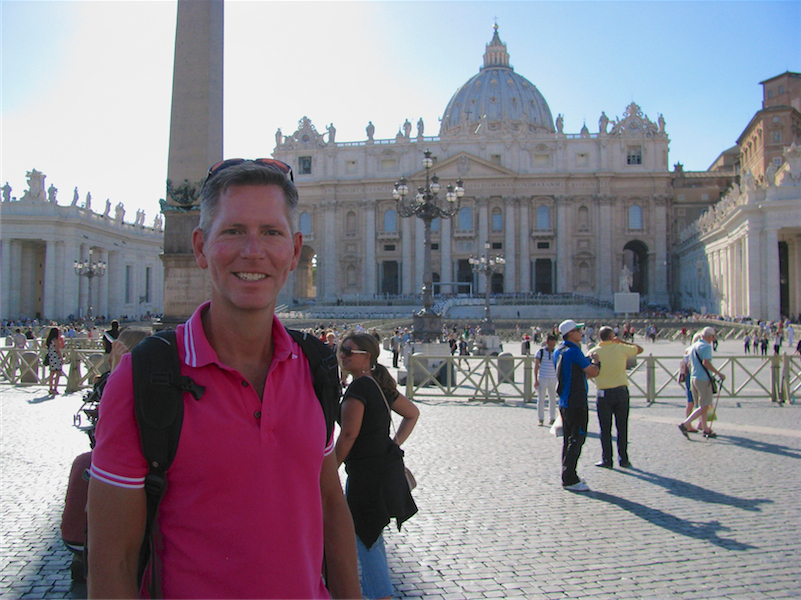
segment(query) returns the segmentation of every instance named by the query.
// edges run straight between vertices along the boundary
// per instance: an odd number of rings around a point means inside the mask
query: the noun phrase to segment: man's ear
[[[209,266],[205,256],[204,251],[205,242],[203,233],[200,228],[195,228],[192,233],[192,243],[195,259],[197,264],[201,269],[205,269]]]

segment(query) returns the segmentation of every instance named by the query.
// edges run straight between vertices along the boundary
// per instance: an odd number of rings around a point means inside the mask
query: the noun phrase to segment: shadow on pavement
[[[747,438],[736,436],[727,435],[718,437],[718,443],[722,443],[734,445],[750,450],[783,456],[795,459],[801,459],[801,451],[789,447],[776,444],[762,442]]]
[[[27,401],[30,405],[36,404],[40,404],[49,401],[55,400],[60,397],[48,394],[45,394],[45,395],[33,398]]]
[[[620,472],[665,488],[670,494],[711,504],[720,504],[730,506],[755,513],[760,511],[759,505],[774,502],[769,499],[746,499],[734,497],[680,480],[651,473],[636,468],[634,469],[621,469]]]
[[[717,521],[701,522],[687,521],[658,509],[648,507],[633,501],[602,492],[592,491],[586,497],[603,501],[617,506],[648,522],[666,529],[677,534],[708,542],[724,549],[735,551],[743,551],[756,548],[755,546],[741,543],[737,541],[719,536],[718,532],[730,529]]]

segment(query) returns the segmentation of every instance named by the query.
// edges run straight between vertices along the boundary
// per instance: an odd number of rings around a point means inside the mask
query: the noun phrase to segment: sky
[[[279,2],[226,0],[225,11],[224,90],[224,157],[260,158],[272,154],[277,129],[290,136],[306,115],[321,133],[333,122],[339,142],[365,140],[368,120],[374,124],[376,139],[394,137],[404,121],[425,120],[425,135],[436,135],[444,108],[457,89],[479,71],[496,20],[516,72],[531,81],[544,96],[554,117],[563,113],[565,133],[578,133],[584,123],[595,133],[602,110],[614,120],[633,100],[654,123],[662,113],[670,140],[669,165],[681,162],[686,170],[706,170],[721,152],[733,146],[762,102],[761,81],[788,71],[801,72],[801,1],[620,2],[594,1],[532,2],[443,1]],[[56,186],[59,204],[69,204],[77,186],[81,205],[90,191],[94,210],[102,212],[106,199],[126,205],[126,221],[134,221],[137,209],[145,209],[147,225],[157,216],[166,181],[176,15],[176,1],[119,0],[85,1],[0,0],[1,42],[0,109],[0,181],[13,187],[12,196],[21,197],[27,188],[26,172],[35,168],[47,176],[45,187]]]

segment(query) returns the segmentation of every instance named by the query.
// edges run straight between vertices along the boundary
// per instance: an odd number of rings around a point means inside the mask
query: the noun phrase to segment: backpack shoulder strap
[[[189,377],[181,375],[181,367],[174,330],[165,330],[142,340],[132,351],[132,373],[136,419],[139,427],[143,453],[149,466],[149,472],[145,479],[147,510],[145,537],[140,554],[139,575],[140,582],[148,561],[154,558],[152,532],[158,508],[167,486],[166,473],[176,454],[182,426],[183,412],[183,392],[188,391],[199,401],[205,388],[196,384]],[[151,580],[151,587],[156,582]]]
[[[288,333],[303,351],[309,363],[314,389],[323,411],[326,424],[326,443],[331,438],[340,398],[340,387],[339,366],[335,355],[327,345],[316,337],[297,330],[287,329]]]

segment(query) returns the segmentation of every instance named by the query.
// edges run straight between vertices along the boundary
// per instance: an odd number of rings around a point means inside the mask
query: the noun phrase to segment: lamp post
[[[469,262],[474,272],[484,274],[486,278],[485,289],[485,303],[484,318],[481,324],[481,332],[487,335],[494,335],[495,329],[490,312],[491,275],[500,271],[505,264],[505,258],[499,254],[494,257],[489,256],[490,244],[487,240],[484,245],[485,252],[479,256],[471,256]]]
[[[456,214],[459,208],[459,199],[464,196],[463,180],[458,179],[454,185],[448,185],[444,204],[440,204],[438,194],[441,188],[438,177],[430,172],[433,162],[430,151],[426,150],[422,162],[426,175],[425,186],[417,187],[417,194],[412,198],[407,198],[409,190],[405,176],[396,182],[392,197],[397,201],[398,212],[401,217],[418,217],[424,222],[423,310],[414,315],[414,330],[416,339],[428,343],[437,341],[441,335],[441,316],[433,310],[433,276],[431,256],[431,222],[436,218],[446,219]]]
[[[92,279],[96,277],[101,277],[105,275],[107,264],[103,261],[92,261],[92,252],[90,251],[89,259],[83,261],[79,260],[74,260],[74,270],[76,275],[80,277],[86,277],[88,281],[88,307],[87,318],[92,318]]]

